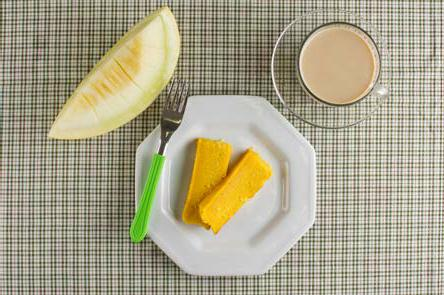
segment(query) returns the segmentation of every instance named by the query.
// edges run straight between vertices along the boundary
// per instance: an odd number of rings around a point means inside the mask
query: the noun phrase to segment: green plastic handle
[[[133,243],[138,243],[142,241],[145,237],[148,231],[149,220],[150,214],[154,200],[158,183],[160,178],[165,160],[164,156],[156,153],[153,157],[150,167],[147,180],[145,184],[143,192],[136,212],[135,216],[131,225],[130,232],[131,239]]]

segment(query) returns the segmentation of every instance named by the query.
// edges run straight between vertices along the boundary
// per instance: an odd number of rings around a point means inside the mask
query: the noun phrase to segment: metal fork
[[[174,78],[168,91],[167,98],[164,105],[161,122],[161,141],[158,153],[154,153],[144,188],[135,216],[131,225],[130,232],[131,240],[135,243],[141,242],[144,238],[148,231],[149,219],[156,192],[158,182],[160,178],[165,160],[164,152],[167,144],[173,133],[177,130],[181,123],[187,104],[189,87],[187,82],[183,80]]]

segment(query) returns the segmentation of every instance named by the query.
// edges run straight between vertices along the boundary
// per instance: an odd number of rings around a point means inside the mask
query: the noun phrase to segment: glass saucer
[[[390,89],[391,65],[390,57],[385,40],[374,26],[359,16],[343,10],[321,10],[312,11],[292,21],[283,31],[276,42],[273,52],[271,63],[271,71],[274,88],[280,100],[290,112],[303,121],[317,127],[329,129],[337,129],[349,127],[358,124],[372,115],[388,97]],[[385,86],[385,91],[374,91],[365,98],[353,104],[341,106],[332,106],[318,101],[309,96],[304,90],[298,80],[297,63],[298,53],[306,37],[317,28],[327,23],[344,22],[359,27],[371,37],[378,49],[380,57],[380,73],[378,83]]]

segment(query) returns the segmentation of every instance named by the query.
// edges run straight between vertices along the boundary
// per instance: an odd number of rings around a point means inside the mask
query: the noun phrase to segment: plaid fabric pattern
[[[183,43],[177,74],[192,82],[194,94],[240,94],[266,96],[311,142],[317,151],[318,171],[317,217],[315,225],[283,259],[265,275],[257,277],[205,278],[187,276],[149,240],[137,246],[131,244],[127,233],[134,211],[134,159],[136,147],[159,122],[162,96],[152,106],[130,123],[117,130],[99,138],[71,142],[48,140],[47,133],[56,115],[67,98],[84,76],[107,50],[136,22],[163,3],[159,1],[37,1],[1,0],[0,24],[1,90],[0,294],[36,293],[41,294],[88,293],[149,294],[444,294],[444,202],[443,1],[437,1],[242,1],[186,1],[169,3],[178,20]],[[274,42],[285,25],[298,15],[316,8],[341,8],[363,15],[379,29],[388,41],[393,61],[391,98],[371,119],[356,127],[337,131],[317,129],[301,122],[284,111],[272,89],[269,65]]]

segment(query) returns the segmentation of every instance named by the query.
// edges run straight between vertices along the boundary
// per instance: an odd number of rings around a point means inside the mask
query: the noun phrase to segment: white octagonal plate
[[[179,267],[189,274],[210,276],[257,275],[266,272],[284,255],[313,224],[315,216],[316,177],[315,151],[305,138],[276,110],[264,98],[248,96],[194,96],[189,99],[188,106],[181,126],[171,138],[166,151],[166,160],[163,173],[159,184],[150,222],[150,237]],[[231,163],[247,148],[252,147],[272,166],[273,174],[256,196],[247,202],[223,228],[217,235],[198,226],[184,224],[181,218],[194,160],[195,139],[199,137],[223,140],[233,145],[233,155]],[[157,127],[138,147],[136,155],[136,201],[142,192],[152,155],[159,147],[160,127]]]

